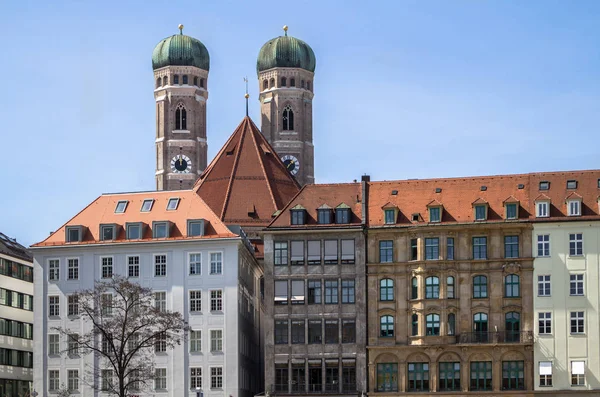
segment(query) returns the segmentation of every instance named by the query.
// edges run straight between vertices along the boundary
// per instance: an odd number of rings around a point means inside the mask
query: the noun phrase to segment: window
[[[541,361],[540,363],[539,361],[539,374],[540,376],[539,385],[543,387],[546,386],[552,386],[552,362],[548,361],[544,362],[545,361]]]
[[[60,386],[60,381],[59,370],[49,370],[48,373],[48,387],[49,391],[55,391],[59,390]]]
[[[141,224],[139,223],[126,223],[126,235],[127,239],[141,239],[142,237],[141,228]]]
[[[188,77],[187,75],[183,75],[182,78],[182,84],[187,85],[188,83]]]
[[[82,239],[82,227],[80,226],[67,226],[66,229],[66,242],[80,242]]]
[[[502,364],[502,390],[522,390],[525,388],[524,381],[524,361],[503,361]]]
[[[380,336],[383,337],[393,337],[394,335],[394,324],[393,317],[390,315],[385,315],[380,317]]]
[[[505,297],[510,297],[514,298],[520,296],[520,277],[515,274],[510,274],[505,277]]]
[[[178,198],[169,198],[166,210],[169,211],[177,210],[180,199]]]
[[[308,281],[308,304],[320,304],[321,302],[321,281]]]
[[[573,311],[571,312],[570,313],[570,333],[573,334],[582,334],[585,332],[584,327],[584,312],[582,311]]]
[[[321,344],[322,342],[322,321],[320,320],[309,320],[308,325],[308,343],[311,344]]]
[[[454,238],[447,238],[447,260],[454,260]]]
[[[69,295],[68,298],[68,316],[75,316],[79,315],[78,295]]]
[[[287,281],[278,281],[280,280],[276,281],[275,282],[274,296],[275,304],[284,304],[284,305],[288,303],[288,285]]]
[[[386,263],[393,262],[393,241],[389,240],[384,240],[386,241],[380,241],[379,243],[380,259],[380,263]]]
[[[263,80],[263,90],[267,90],[268,88],[268,80],[264,79],[266,80]]]
[[[487,237],[473,237],[473,259],[487,259]]]
[[[441,208],[439,207],[432,207],[434,208],[429,208],[429,212],[430,222],[440,222],[441,220]]]
[[[202,386],[202,368],[200,367],[193,367],[191,368],[190,369],[190,388],[193,390],[200,388],[201,390]]]
[[[291,216],[291,224],[294,225],[303,225],[306,223],[305,220],[305,212],[307,212],[303,209],[292,209],[294,210],[290,210]]]
[[[296,85],[295,80],[296,79],[292,78],[290,80],[290,87],[295,87]]]
[[[384,279],[380,280],[380,300],[383,301],[393,301],[394,299],[394,283],[392,279]]]
[[[536,202],[536,216],[539,217],[548,217],[549,215],[549,202],[545,201],[541,201],[543,202]]]
[[[434,276],[435,277],[427,277],[425,281],[426,287],[425,293],[426,291],[425,298],[428,299],[439,299],[439,278]]]
[[[470,362],[470,380],[471,378],[470,387],[470,391],[492,390],[492,362]]]
[[[583,255],[583,234],[581,233],[577,233],[573,234],[569,234],[569,240],[570,256],[579,256]]]
[[[418,336],[419,332],[418,325],[418,314],[414,313],[416,314],[412,314],[411,319],[411,325],[412,323],[411,331],[411,335],[414,336]]]
[[[173,83],[175,84],[179,84],[179,75],[174,75],[173,78]]]
[[[304,241],[292,241],[291,244],[291,265],[304,265],[305,260],[304,251]]]
[[[415,277],[413,277],[411,281],[411,299],[418,299],[418,279]]]
[[[571,386],[585,386],[585,361],[571,361]]]
[[[538,235],[537,238],[537,255],[540,257],[545,257],[550,256],[550,235]]]
[[[102,278],[111,278],[113,275],[113,258],[111,257],[102,257],[101,260],[101,270]]]
[[[338,281],[336,280],[325,280],[325,304],[337,304],[338,302]]]
[[[201,266],[202,262],[201,257],[202,257],[201,253],[192,253],[194,254],[189,254],[189,274],[192,275],[201,275]]]
[[[506,219],[517,219],[517,204],[515,203],[508,203],[510,204],[506,204]]]
[[[113,370],[109,369],[102,369],[101,372],[101,390],[104,391],[108,391],[112,390],[113,384]]]
[[[488,296],[487,285],[487,277],[485,276],[475,276],[473,279],[473,298],[487,298]]]
[[[418,239],[411,239],[411,260],[417,260],[418,258]]]
[[[201,335],[202,331],[200,330],[191,330],[190,333],[190,352],[201,352],[202,350],[202,340]]]
[[[166,390],[167,386],[167,372],[166,368],[156,368],[155,371],[155,390]]]
[[[59,334],[49,334],[48,337],[48,354],[51,355],[59,355],[60,353],[60,349]]]
[[[69,370],[67,371],[68,379],[67,386],[69,391],[78,391],[79,389],[79,383],[78,370]]]
[[[51,281],[58,281],[59,279],[60,267],[60,263],[58,259],[52,259],[48,261],[48,280]]]
[[[275,242],[274,245],[274,265],[278,266],[279,265],[287,265],[288,263],[288,243],[286,242]]]
[[[201,291],[195,290],[191,290],[193,291],[189,291],[190,307],[190,311],[193,312],[201,312],[202,310],[202,306],[201,302],[202,300],[202,296]]]
[[[79,276],[79,261],[77,258],[67,259],[68,265],[68,279],[71,280],[78,280]]]
[[[165,332],[161,332],[157,334],[156,334],[154,338],[154,342],[155,352],[158,353],[166,352],[167,346],[167,339],[166,334]]]
[[[429,363],[408,363],[408,391],[429,391]]]
[[[381,363],[377,365],[377,392],[398,392],[398,364],[394,363]]]
[[[160,311],[162,312],[166,311],[166,292],[155,292],[154,294],[155,308]]]
[[[438,260],[439,258],[439,238],[426,238],[425,241],[425,246],[426,260]]]
[[[570,295],[573,296],[583,296],[584,294],[584,275],[582,274],[571,274],[570,277]]]
[[[49,316],[54,317],[56,317],[60,315],[60,297],[58,296],[50,296],[48,297],[49,307]]]
[[[289,381],[288,363],[275,363],[275,392],[281,392],[288,393]]]
[[[342,320],[342,343],[356,343],[356,321],[353,319],[349,320]]]
[[[505,236],[504,238],[505,258],[518,258],[519,256],[519,237],[517,236]]]
[[[321,208],[317,210],[318,214],[318,224],[331,224],[331,217],[332,213],[331,209],[327,208],[323,209]]]
[[[447,279],[447,283],[446,298],[449,299],[454,299],[455,297],[455,282],[454,277],[450,276],[448,276]]]
[[[308,241],[307,246],[308,244],[308,265],[321,265],[321,241]],[[344,239],[342,242],[342,252],[344,248]],[[276,244],[276,250],[277,248],[277,242]],[[277,261],[277,257],[275,260]]]
[[[393,209],[386,209],[385,208],[384,213],[385,224],[395,224],[396,222],[395,210]]]
[[[570,200],[567,202],[568,206],[568,216],[580,216],[581,214],[581,201],[579,200]]]
[[[222,352],[223,350],[223,331],[221,330],[210,330],[211,348],[211,352]]]
[[[342,280],[341,284],[342,290],[341,288],[342,298],[342,303],[348,303],[352,304],[355,303],[355,280]]]
[[[168,85],[168,78],[169,77],[165,76],[163,78],[163,84],[164,86]]]
[[[476,205],[475,208],[475,220],[480,221],[486,220],[487,205]]]
[[[349,208],[336,208],[335,212],[336,216],[335,215],[336,220],[336,224],[346,224],[350,223],[351,217],[351,213]]]
[[[69,334],[68,337],[68,354],[71,356],[75,356],[79,355],[79,334],[74,333],[76,334]]]
[[[282,118],[283,126],[283,130],[286,131],[293,131],[294,129],[294,115],[292,109],[290,105],[288,105],[284,108]]]
[[[292,391],[296,391],[305,392],[305,381],[306,383],[305,374],[305,362],[299,363],[292,363],[292,379],[291,381]]]
[[[335,344],[339,343],[339,325],[338,320],[325,320],[325,343],[328,344]]]
[[[203,88],[205,87],[205,80],[206,79],[202,78],[200,80],[200,87]]]
[[[222,290],[212,290],[210,291],[211,301],[211,311],[213,312],[218,311],[216,312],[221,312],[223,309],[223,307]]]
[[[101,294],[101,307],[102,315],[107,316],[112,316],[113,312],[113,297],[111,293]]]
[[[355,241],[352,239],[348,239],[346,240],[341,240],[341,252],[342,250],[341,263],[344,264],[355,264]]]
[[[101,225],[100,228],[100,234],[101,240],[105,241],[114,240],[116,235],[116,229],[115,225]]]
[[[153,238],[168,238],[169,236],[169,232],[168,223],[166,222],[153,222],[152,229],[153,227]]]
[[[304,280],[292,280],[291,283],[291,304],[304,304],[305,302],[305,297]]]
[[[166,255],[155,255],[154,257],[155,267],[154,265],[155,271],[154,273],[155,277],[162,277],[166,276],[167,264],[167,260]]]
[[[338,262],[338,240],[325,240],[324,247],[324,263],[327,264],[337,264]]]
[[[437,314],[428,314],[426,317],[426,335],[429,336],[439,336],[440,334],[440,316]]]
[[[549,190],[550,186],[550,182],[546,181],[542,181],[540,182],[539,183],[539,190]]]
[[[438,364],[439,370],[439,384],[438,391],[461,391],[460,382],[460,363],[456,362],[441,362]]]
[[[549,275],[539,275],[538,278],[538,296],[551,296],[551,276]]]
[[[124,213],[126,209],[128,202],[129,201],[123,200],[122,201],[118,201],[114,211],[116,213]]]
[[[291,334],[292,344],[304,344],[305,342],[305,321],[303,320],[292,320],[291,325]]]
[[[306,85],[307,90],[311,90],[311,83],[312,82],[308,81],[307,80]]]
[[[223,386],[223,368],[221,367],[212,367],[210,368],[211,372],[211,389],[221,389]]]
[[[456,318],[455,314],[451,313],[449,314],[448,315],[448,326],[447,335],[455,335],[456,322]]]
[[[181,102],[177,107],[175,113],[175,130],[187,130],[187,113],[185,107]]]
[[[326,376],[325,387],[325,391],[330,392],[339,392],[339,364],[338,360],[326,360],[325,365]],[[317,390],[319,387],[317,385]]]
[[[281,86],[284,87],[287,85],[287,81],[286,77],[282,77],[281,80]]]
[[[193,237],[200,236],[204,235],[204,220],[188,220],[187,224],[188,236],[189,237]]]
[[[274,340],[275,344],[288,344],[288,320],[275,320]]]
[[[538,314],[538,330],[539,334],[552,334],[552,313],[550,312],[541,312],[539,313]]]

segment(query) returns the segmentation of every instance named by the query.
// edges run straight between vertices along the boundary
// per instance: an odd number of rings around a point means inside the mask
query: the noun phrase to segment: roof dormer
[[[567,216],[581,216],[582,212],[582,196],[575,192],[571,192],[566,198],[565,201],[567,208]]]
[[[518,219],[520,206],[520,202],[512,195],[503,201],[503,203],[505,214],[505,220],[511,220]]]
[[[433,200],[427,204],[428,211],[429,217],[429,222],[432,223],[437,223],[441,222],[443,213],[443,207],[442,203],[437,200]]]
[[[549,217],[550,215],[550,210],[551,200],[548,196],[544,194],[540,194],[540,195],[536,197],[535,201],[536,213],[536,217]]]
[[[474,217],[475,221],[486,221],[488,217],[488,212],[489,206],[488,202],[481,198],[479,198],[473,202],[472,203],[472,207],[474,211]]]
[[[305,225],[306,223],[306,211],[305,207],[304,207],[299,204],[297,204],[297,205],[290,209],[291,223],[291,225]]]
[[[382,207],[384,218],[384,224],[395,224],[397,221],[398,213],[399,211],[398,207],[394,204],[390,202],[389,202],[382,206]]]
[[[317,223],[320,224],[331,224],[332,222],[332,208],[326,204],[322,204],[317,210]]]
[[[340,203],[335,209],[335,223],[338,224],[349,224],[351,221],[351,209],[347,204],[343,203]]]

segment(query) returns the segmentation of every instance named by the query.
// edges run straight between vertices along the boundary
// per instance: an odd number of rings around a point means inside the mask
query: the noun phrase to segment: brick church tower
[[[314,153],[312,123],[312,114],[313,84],[316,59],[313,51],[309,45],[298,39],[287,35],[287,26],[283,27],[285,35],[273,39],[264,44],[259,53],[257,61],[257,70],[260,94],[259,98],[261,105],[261,127],[262,133],[278,154],[288,170],[298,181],[302,185],[314,183]]]
[[[183,25],[179,25],[180,33],[164,39],[158,43],[153,52],[152,59],[155,84],[154,94],[156,103],[156,190],[167,190],[190,189],[207,165],[206,102],[208,95],[207,87],[209,66],[209,54],[205,46],[198,40],[182,33]]]

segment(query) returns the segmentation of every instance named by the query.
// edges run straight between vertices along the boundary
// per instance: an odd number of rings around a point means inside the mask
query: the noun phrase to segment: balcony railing
[[[517,343],[524,344],[533,343],[533,331],[504,331],[502,332],[472,332],[462,333],[456,337],[456,343],[463,344],[484,344],[507,343]]]

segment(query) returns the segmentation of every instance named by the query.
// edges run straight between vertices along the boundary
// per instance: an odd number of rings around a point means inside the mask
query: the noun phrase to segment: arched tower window
[[[159,78],[161,77],[157,78],[156,83],[156,88],[159,88],[161,85],[161,78]]]
[[[281,86],[284,87],[286,86],[287,82],[287,81],[286,77],[282,77],[281,80]]]
[[[292,109],[289,104],[284,108],[283,113],[283,130],[289,131],[293,131],[294,129],[294,115]]]
[[[295,87],[296,85],[295,80],[296,79],[292,78],[290,80],[290,87]]]
[[[267,90],[268,88],[268,80],[266,79],[264,80],[263,81],[263,90]]]
[[[187,85],[188,83],[188,77],[187,75],[183,75],[182,80],[182,84],[183,84]]]
[[[205,80],[206,79],[202,78],[200,80],[200,87],[203,88],[205,87]]]
[[[194,86],[198,86],[198,77],[195,76],[193,80],[193,84]]]
[[[308,81],[307,80],[306,85],[307,90],[311,90],[311,83],[312,82]]]
[[[179,84],[179,75],[174,75],[173,79],[173,83],[175,84]]]
[[[177,106],[175,114],[175,129],[178,130],[186,130],[187,128],[186,113],[187,113],[185,107],[181,102]]]
[[[305,88],[305,81],[303,80],[301,80],[301,88]]]
[[[163,86],[167,86],[168,84],[168,78],[169,77],[165,76],[163,78]]]
[[[270,82],[269,88],[273,88],[275,85],[275,80],[276,79],[272,78],[271,77]]]

